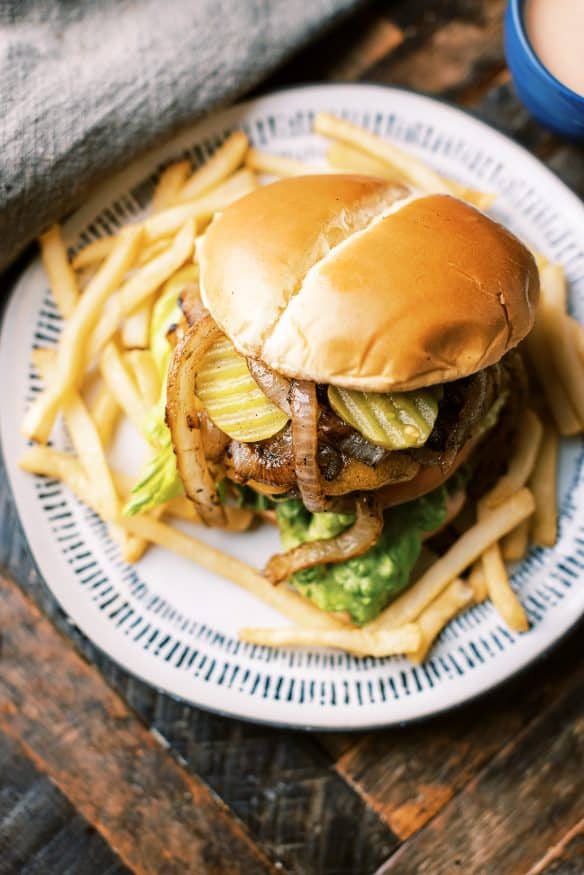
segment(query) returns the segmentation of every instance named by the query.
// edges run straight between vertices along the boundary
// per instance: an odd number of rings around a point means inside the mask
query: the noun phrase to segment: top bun
[[[532,328],[539,287],[538,269],[530,252],[507,230],[464,202],[446,195],[411,197],[405,188],[373,177],[329,174],[289,178],[261,188],[230,205],[210,226],[199,249],[202,298],[213,318],[242,354],[260,359],[273,369],[290,377],[367,391],[407,390],[462,378],[497,362],[507,351],[517,345]]]

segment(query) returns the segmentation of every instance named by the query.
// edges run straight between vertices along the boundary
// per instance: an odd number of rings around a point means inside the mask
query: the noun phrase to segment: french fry
[[[177,198],[177,202],[182,203],[195,199],[208,192],[230,177],[241,165],[245,157],[249,145],[247,137],[243,131],[235,131],[227,139],[215,152],[208,161],[194,172],[181,189]]]
[[[405,177],[383,161],[359,149],[340,141],[334,141],[328,149],[326,155],[328,163],[334,168],[343,171],[375,176],[392,181],[403,182]]]
[[[120,410],[118,403],[105,383],[102,383],[90,407],[90,413],[96,427],[101,443],[104,448],[108,447],[113,436],[118,421]]]
[[[559,378],[551,358],[551,344],[547,329],[540,311],[537,315],[535,325],[525,341],[529,358],[534,368],[544,393],[546,401],[560,434],[564,436],[573,436],[581,431],[582,426],[564,387]]]
[[[418,624],[408,624],[400,628],[370,632],[360,629],[325,629],[294,626],[277,628],[242,628],[237,635],[243,641],[263,646],[276,647],[323,647],[340,649],[358,656],[374,656],[379,658],[394,655],[416,653],[422,639]]]
[[[483,569],[481,560],[480,559],[473,564],[468,580],[468,584],[471,588],[473,592],[473,599],[475,604],[479,604],[485,601],[488,597],[488,592],[486,580]]]
[[[531,535],[534,543],[540,546],[552,546],[556,543],[557,535],[557,474],[559,442],[557,432],[552,427],[546,427],[540,449],[529,485],[534,495],[536,507],[532,520]]]
[[[173,275],[187,260],[193,254],[196,226],[193,218],[186,220],[167,249],[155,258],[136,271],[124,284],[120,290],[120,305],[123,314],[127,316],[146,301],[148,301],[161,285]]]
[[[109,343],[105,348],[100,358],[100,370],[107,387],[129,419],[133,422],[139,432],[143,433],[144,426],[149,408],[145,402],[126,366],[119,350],[114,343]]]
[[[584,430],[584,369],[573,340],[573,331],[566,317],[566,302],[567,292],[563,268],[556,264],[548,264],[543,269],[541,275],[541,293],[540,312],[550,338],[551,355],[558,375],[577,415],[579,422]]]
[[[231,203],[244,195],[257,188],[257,180],[254,174],[248,169],[242,169],[216,188],[196,199],[167,209],[145,220],[143,226],[146,237],[149,241],[155,241],[163,237],[168,237],[174,234],[187,222],[191,219],[201,223],[210,220],[215,213],[224,209]]]
[[[19,467],[25,471],[59,480],[65,483],[77,497],[81,498],[89,504],[89,499],[91,491],[88,479],[79,462],[73,455],[59,452],[50,447],[37,445],[28,448],[18,461]],[[93,510],[101,515],[104,510],[95,502],[91,505]]]
[[[529,538],[529,520],[524,520],[501,540],[500,546],[503,559],[510,562],[517,561],[523,559],[528,550]],[[536,500],[536,514],[537,512],[537,498]]]
[[[438,559],[431,568],[420,577],[418,581],[391,604],[371,623],[366,628],[372,631],[395,628],[415,620],[429,603],[435,599],[453,579],[459,575],[483,554],[485,550],[518,524],[533,513],[535,504],[532,494],[528,489],[523,489],[503,502],[463,534],[445,554]]]
[[[144,302],[124,319],[121,330],[121,337],[122,345],[127,349],[147,350],[149,342],[150,321],[153,303],[152,297]]]
[[[247,167],[257,173],[280,177],[288,177],[311,174],[321,174],[327,172],[327,168],[317,165],[312,165],[301,160],[279,155],[267,153],[254,148],[250,148],[247,153],[245,163]]]
[[[87,363],[91,362],[100,355],[104,348],[114,337],[118,331],[122,323],[123,319],[119,292],[115,292],[109,299],[95,328],[90,336],[87,349]]]
[[[74,311],[79,298],[79,286],[73,269],[69,263],[66,248],[62,238],[60,225],[54,225],[40,237],[41,256],[44,269],[49,281],[54,300],[61,315],[66,318],[70,317]]]
[[[99,513],[107,519],[112,520],[118,513],[118,503],[116,491],[111,474],[95,424],[79,394],[70,390],[63,403],[63,417],[80,464],[96,496],[95,505],[100,508]],[[51,355],[52,350],[37,350],[34,359],[34,363],[45,383],[50,383],[55,377],[58,364],[58,359]]]
[[[40,443],[46,443],[63,400],[69,390],[77,388],[84,371],[88,339],[105,302],[135,260],[141,232],[134,230],[125,230],[120,234],[115,248],[80,298],[77,307],[65,326],[59,345],[55,378],[44,392],[40,394],[29,408],[23,421],[22,430],[26,436]]]
[[[409,183],[427,193],[456,194],[454,187],[424,162],[401,149],[391,142],[380,137],[345,120],[326,113],[318,113],[314,120],[314,130],[318,133],[353,146],[383,161],[391,167],[396,169]]]
[[[183,187],[190,173],[191,168],[189,160],[183,160],[174,163],[165,168],[161,174],[150,205],[151,212],[155,213],[167,208],[175,203],[180,191]]]
[[[334,617],[321,611],[301,596],[284,587],[273,587],[258,571],[247,564],[169,526],[146,515],[131,517],[121,517],[118,522],[125,530],[178,554],[215,574],[225,577],[262,600],[294,622],[307,627],[330,629],[344,628],[343,624]]]
[[[420,629],[421,635],[421,641],[419,647],[414,651],[408,654],[411,661],[417,664],[423,663],[436,638],[445,626],[462,610],[470,605],[475,597],[472,587],[457,578],[449,584],[445,590],[421,613],[416,622]]]
[[[136,263],[136,267],[140,267],[149,262],[166,250],[169,244],[168,239],[163,237],[162,237],[144,246],[141,251]]]
[[[73,258],[71,264],[74,270],[79,270],[97,265],[103,261],[109,256],[115,245],[116,236],[106,236],[93,241],[87,245],[78,253]]]
[[[158,402],[160,396],[161,384],[160,375],[150,350],[145,349],[143,350],[132,350],[126,353],[125,357],[131,369],[138,387],[146,405],[153,406]]]
[[[482,554],[482,563],[489,596],[498,612],[511,629],[518,632],[526,632],[529,628],[529,623],[524,609],[511,586],[498,544],[493,544]]]
[[[572,333],[572,339],[582,363],[584,364],[584,326],[573,317],[568,315],[567,319]]]
[[[535,464],[543,432],[543,428],[539,419],[533,411],[527,409],[522,417],[517,438],[517,444],[515,452],[510,461],[507,472],[481,501],[481,506],[487,509],[491,509],[501,502],[517,492],[526,485]]]
[[[332,143],[327,153],[327,159],[330,165],[338,170],[361,173],[401,183],[410,181],[393,166],[377,158],[343,142],[337,141]],[[458,196],[481,209],[485,210],[495,202],[497,196],[493,193],[476,190],[450,179],[446,182]]]

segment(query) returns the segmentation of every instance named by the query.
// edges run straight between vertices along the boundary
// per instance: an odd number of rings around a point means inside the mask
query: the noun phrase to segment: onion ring
[[[195,382],[197,370],[204,355],[210,347],[222,334],[208,313],[192,326],[174,351],[169,370],[167,386],[167,423],[171,432],[178,470],[187,495],[193,502],[203,522],[210,526],[220,526],[225,524],[225,513],[206,461],[195,396]]]

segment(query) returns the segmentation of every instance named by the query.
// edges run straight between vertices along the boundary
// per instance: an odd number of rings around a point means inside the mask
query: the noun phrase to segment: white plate
[[[468,700],[508,678],[560,639],[584,611],[584,525],[583,442],[562,445],[560,538],[554,550],[533,549],[512,577],[532,624],[528,634],[516,636],[506,629],[489,603],[473,608],[448,626],[425,666],[415,669],[404,658],[359,659],[335,652],[274,651],[237,642],[238,626],[282,623],[282,619],[252,596],[173,555],[154,548],[134,568],[123,564],[102,523],[58,483],[22,474],[15,463],[27,444],[17,430],[28,400],[38,388],[30,366],[30,347],[55,343],[61,326],[37,261],[21,277],[6,312],[0,345],[1,400],[1,436],[11,484],[31,550],[49,587],[72,620],[98,647],[129,671],[161,689],[197,705],[239,717],[302,727],[358,728],[388,725],[432,714]],[[229,129],[242,125],[258,147],[313,161],[323,158],[326,143],[310,133],[312,115],[321,109],[343,114],[410,148],[444,173],[500,195],[492,214],[555,261],[563,262],[571,285],[571,308],[584,322],[584,210],[576,197],[532,156],[500,134],[466,114],[425,97],[393,89],[366,85],[334,85],[299,88],[245,103],[207,119],[108,183],[66,225],[68,240],[76,247],[133,216],[150,197],[154,174],[164,162],[187,155],[203,161]],[[250,535],[204,534],[207,540],[259,566],[278,545],[274,531],[266,530]],[[121,456],[132,457],[133,435],[128,428],[122,441]],[[66,435],[58,434],[57,445],[65,445]]]

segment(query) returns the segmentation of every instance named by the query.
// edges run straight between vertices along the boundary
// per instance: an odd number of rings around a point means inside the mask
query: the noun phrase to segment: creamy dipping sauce
[[[584,0],[527,0],[524,13],[525,27],[532,47],[542,63],[554,77],[576,93],[584,96]]]

